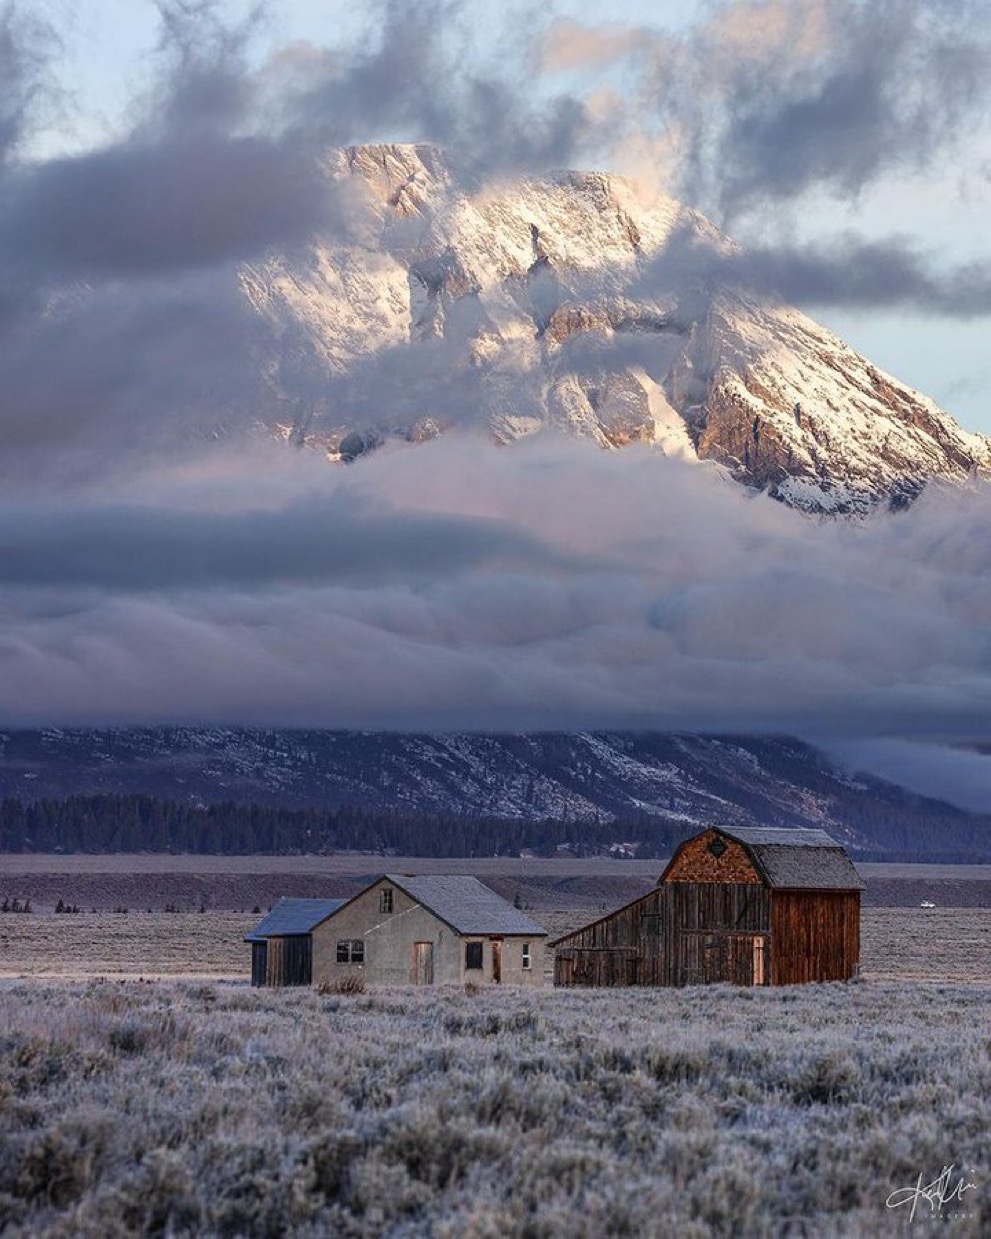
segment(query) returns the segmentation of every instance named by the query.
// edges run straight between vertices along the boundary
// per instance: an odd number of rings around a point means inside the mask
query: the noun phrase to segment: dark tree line
[[[549,856],[565,844],[577,854],[603,854],[619,840],[632,843],[639,858],[667,857],[682,840],[700,829],[679,818],[646,815],[610,822],[546,819],[530,822],[469,814],[417,813],[395,809],[341,808],[290,808],[229,803],[190,805],[143,795],[100,794],[25,802],[12,798],[0,800],[0,852],[259,854],[324,854],[340,851],[364,851],[428,857],[515,856],[526,849]],[[843,819],[871,843],[850,854],[860,860],[974,862],[991,862],[991,820],[909,796],[899,808],[879,807],[851,793],[850,804],[842,806]],[[754,820],[777,826],[816,824],[765,813],[754,814]]]
[[[605,850],[618,838],[638,842],[638,856],[665,855],[685,834],[683,824],[671,825],[648,816],[627,824],[550,820],[526,822],[464,814],[455,815],[352,808],[328,809],[295,809],[228,803],[193,806],[142,795],[79,795],[60,800],[45,799],[27,803],[10,798],[0,801],[0,852],[79,853],[141,852],[215,854],[316,854],[353,850],[439,857],[517,855],[526,848],[550,855],[564,843],[591,854]]]

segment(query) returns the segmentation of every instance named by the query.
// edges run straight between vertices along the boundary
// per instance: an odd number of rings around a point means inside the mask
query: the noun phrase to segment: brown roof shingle
[[[744,845],[773,889],[863,890],[864,883],[840,844],[824,831],[813,829],[796,829],[761,827],[718,827],[720,833]]]

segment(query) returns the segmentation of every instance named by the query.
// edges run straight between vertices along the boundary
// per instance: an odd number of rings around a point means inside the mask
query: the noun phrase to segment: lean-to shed
[[[840,844],[822,830],[735,827],[708,829],[680,845],[652,892],[555,942],[555,984],[565,986],[676,985],[723,981],[747,986],[850,979],[859,969],[861,879]]]
[[[251,982],[253,986],[304,986],[312,983],[312,935],[314,928],[345,904],[344,899],[299,898],[281,898],[244,940],[252,946]]]
[[[383,875],[313,930],[313,980],[334,985],[349,976],[359,976],[371,984],[414,985],[484,983],[542,986],[546,930],[471,875],[407,875],[391,874]]]

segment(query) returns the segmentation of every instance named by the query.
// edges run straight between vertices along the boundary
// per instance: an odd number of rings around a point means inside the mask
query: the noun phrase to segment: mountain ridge
[[[461,187],[435,147],[384,145],[347,148],[328,157],[327,176],[357,194],[364,207],[350,237],[318,239],[298,252],[240,268],[240,290],[269,335],[260,352],[282,436],[349,461],[392,434],[417,440],[438,434],[471,411],[501,443],[549,426],[581,435],[608,449],[639,441],[687,459],[715,462],[737,480],[807,512],[865,512],[881,504],[904,506],[934,477],[958,481],[991,470],[991,439],[964,431],[935,403],[886,374],[799,310],[711,280],[706,259],[731,257],[741,251],[700,214],[668,198],[643,201],[631,183],[610,174],[569,172],[472,189]]]
[[[912,793],[884,780],[843,771],[810,745],[794,738],[610,732],[504,734],[341,732],[247,728],[163,727],[102,729],[53,729],[0,732],[0,796],[35,801],[81,795],[147,795],[193,805],[226,802],[296,808],[346,808],[411,815],[469,815],[524,823],[552,819],[579,823],[640,822],[649,835],[651,829],[692,831],[710,825],[752,824],[821,827],[861,853],[985,853],[991,849],[991,820]]]

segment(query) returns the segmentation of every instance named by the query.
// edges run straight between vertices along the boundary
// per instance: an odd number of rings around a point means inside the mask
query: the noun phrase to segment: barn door
[[[701,948],[701,979],[703,983],[715,983],[725,980],[723,943],[720,937],[714,934],[705,934],[702,939]]]
[[[419,985],[431,985],[434,981],[433,952],[433,942],[414,942],[413,948],[414,954],[413,976],[414,984]]]
[[[494,983],[501,983],[502,942],[494,939],[491,944],[492,952],[492,978]]]

